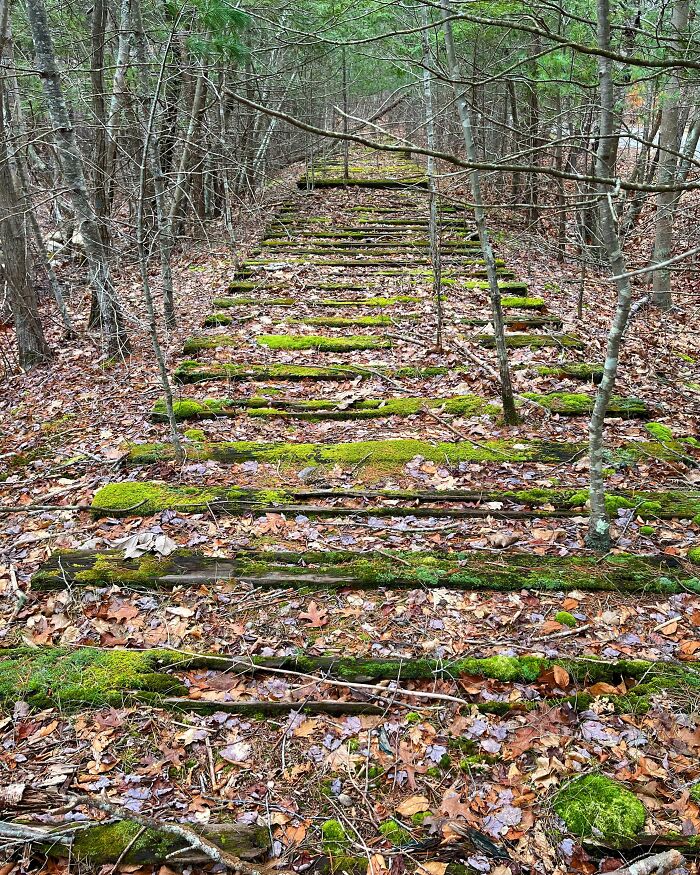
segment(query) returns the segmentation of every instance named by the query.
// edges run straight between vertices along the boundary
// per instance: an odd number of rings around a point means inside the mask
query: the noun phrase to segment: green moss
[[[142,832],[141,826],[133,821],[124,820],[114,823],[96,826],[86,830],[76,830],[72,851],[77,860],[96,864],[116,862],[124,851],[129,850],[121,859],[125,864],[134,864],[154,859],[165,860],[170,853],[183,846],[183,840],[176,836],[150,829]]]
[[[550,376],[567,378],[586,381],[599,382],[602,377],[603,370],[603,366],[586,363],[569,363],[553,366],[540,366],[535,368],[536,373],[542,376]]]
[[[503,309],[525,309],[544,310],[546,305],[542,298],[532,297],[508,296],[503,296],[500,301]]]
[[[690,799],[697,804],[700,804],[700,782],[697,782],[690,787],[689,796]]]
[[[371,465],[378,470],[391,471],[399,469],[417,456],[442,464],[455,465],[461,462],[526,462],[559,463],[568,461],[586,452],[586,445],[569,442],[554,442],[538,440],[498,439],[481,441],[478,445],[466,441],[459,443],[436,443],[415,439],[392,439],[331,444],[289,443],[261,443],[250,441],[208,443],[190,448],[189,458],[200,460],[212,460],[228,463],[250,460],[286,465],[309,464]],[[640,459],[674,459],[684,450],[675,443],[664,444],[636,442],[610,451],[609,461],[629,465]],[[130,444],[128,454],[128,463],[140,465],[173,458],[173,449],[168,443]]]
[[[203,365],[195,361],[182,361],[174,373],[175,380],[180,383],[194,383],[215,380],[264,382],[278,380],[288,380],[293,381],[306,379],[339,381],[358,376],[372,377],[377,372],[393,377],[415,378],[428,378],[449,373],[450,369],[444,366],[434,366],[424,367],[404,366],[396,368],[372,368],[372,372],[355,365],[335,365],[321,366],[274,364],[257,364],[249,365],[227,364],[213,364]]]
[[[419,588],[444,587],[452,589],[507,591],[523,589],[562,591],[577,589],[588,591],[617,590],[631,592],[700,592],[700,579],[683,571],[681,564],[618,553],[601,558],[581,557],[542,557],[521,553],[505,553],[491,560],[478,553],[431,554],[411,551],[372,555],[348,551],[307,551],[303,553],[239,551],[234,559],[224,560],[178,550],[165,559],[124,560],[119,553],[100,554],[63,552],[48,562],[31,578],[34,589],[62,588],[69,583],[103,586],[114,583],[171,586],[197,572],[198,579],[241,578],[260,586],[305,587],[309,581],[315,585],[352,585],[357,588]],[[489,657],[485,660],[468,660],[450,664],[452,670],[470,674],[484,673],[502,680],[535,679],[543,664],[534,658]],[[355,680],[358,672],[391,677],[431,677],[439,669],[429,660],[363,662],[333,660],[334,669],[340,676]],[[591,662],[588,675],[607,681],[611,669]],[[641,663],[624,663],[624,670],[632,676]],[[299,659],[296,664],[305,672],[315,665]],[[648,673],[650,666],[644,662],[644,671]]]
[[[557,623],[573,628],[577,626],[577,620],[570,612],[566,611],[560,611],[555,615],[554,619]]]
[[[357,857],[346,854],[334,854],[320,860],[315,868],[321,875],[366,875],[367,871],[367,857]]]
[[[193,428],[191,429],[185,430],[184,435],[188,440],[196,442],[203,442],[205,439],[205,432],[201,429]]]
[[[228,399],[222,399],[218,401],[211,399],[205,399],[201,401],[193,399],[185,399],[173,402],[173,412],[176,420],[199,419],[211,418],[218,415],[224,415],[227,408]],[[156,401],[151,413],[151,418],[157,422],[167,422],[167,410],[165,400],[161,398]]]
[[[167,651],[152,650],[148,651],[103,650],[95,648],[35,648],[23,647],[0,652],[0,702],[8,706],[21,699],[38,708],[57,707],[68,709],[83,705],[94,706],[120,706],[129,693],[142,692],[165,694],[187,695],[187,689],[176,679],[155,670],[161,657],[172,658]]]
[[[652,536],[655,532],[655,527],[651,525],[642,525],[639,529],[639,533],[644,536]]]
[[[556,413],[564,415],[582,415],[591,413],[595,399],[591,396],[579,393],[562,392],[543,394],[529,392],[523,393],[523,397],[530,398],[540,405]],[[625,398],[614,396],[610,399],[607,410],[607,415],[619,415],[629,417],[642,417],[648,414],[646,402],[637,398]]]
[[[400,295],[391,297],[379,296],[369,297],[361,299],[340,300],[330,299],[322,299],[317,302],[320,306],[339,307],[386,307],[395,306],[404,303],[416,303],[421,301],[421,297],[408,295]]]
[[[341,410],[337,410],[337,400],[288,401],[283,398],[273,399],[263,397],[243,398],[206,398],[201,401],[189,399],[173,402],[173,410],[176,419],[208,419],[218,416],[237,416],[246,411],[252,416],[275,416],[305,419],[369,419],[388,416],[412,416],[420,413],[423,407],[438,408],[453,416],[474,416],[482,414],[497,414],[500,408],[475,395],[460,395],[450,398],[367,398],[354,402]],[[156,422],[167,422],[165,402],[162,398],[155,403],[150,417]]]
[[[183,512],[201,512],[219,504],[226,505],[230,511],[238,507],[246,513],[257,507],[269,508],[290,503],[292,498],[284,489],[244,489],[236,487],[220,487],[172,486],[150,482],[122,481],[108,484],[97,491],[91,504],[92,513],[97,516],[149,515],[168,510]]]
[[[393,321],[390,316],[373,316],[345,317],[307,317],[296,320],[290,320],[294,323],[300,323],[319,326],[330,327],[378,326],[385,325],[391,325]]]
[[[673,433],[670,427],[657,422],[650,422],[645,425],[646,430],[650,433],[655,440],[662,442],[673,440]]]
[[[413,837],[407,829],[399,824],[396,820],[390,819],[380,824],[379,829],[379,833],[395,847],[404,847],[413,844]]]
[[[687,555],[688,560],[692,563],[700,565],[700,547],[693,547],[688,550]]]
[[[321,827],[321,831],[323,848],[325,853],[331,856],[343,855],[348,849],[350,842],[344,827],[341,822],[335,819],[331,819],[324,822]]]
[[[500,409],[497,405],[491,404],[476,396],[457,396],[450,398],[395,398],[365,399],[357,401],[341,410],[337,410],[337,402],[333,400],[313,400],[302,402],[285,402],[281,400],[264,407],[249,410],[249,415],[263,417],[280,417],[310,419],[335,419],[339,420],[360,419],[369,419],[392,416],[410,416],[420,414],[424,408],[439,409],[450,415],[467,416],[483,414],[498,414]]]
[[[128,819],[111,823],[97,824],[86,829],[76,830],[70,853],[79,861],[99,865],[119,861],[129,865],[168,862],[171,856],[188,845],[183,838],[160,830],[142,830],[140,825]],[[269,833],[261,827],[253,835],[242,838],[236,834],[223,829],[217,831],[207,830],[205,834],[220,847],[234,855],[247,854],[254,848],[263,851],[269,847]],[[58,849],[54,846],[47,849],[49,854],[54,855]]]
[[[418,724],[422,722],[423,718],[421,714],[416,712],[409,712],[405,717],[405,721],[410,725]]]
[[[206,327],[227,326],[233,323],[233,318],[227,315],[221,314],[212,314],[205,316],[204,325]]]
[[[219,308],[230,308],[242,306],[261,305],[290,307],[295,305],[294,299],[285,297],[259,298],[241,296],[237,297],[216,298],[213,302],[214,307]]]
[[[432,817],[433,813],[429,811],[421,811],[413,814],[410,819],[413,824],[417,826],[422,826],[427,818]]]
[[[638,798],[619,783],[602,775],[591,774],[573,779],[556,796],[553,803],[554,810],[573,834],[581,837],[600,836],[609,843],[620,844],[633,839],[643,829],[646,818],[645,808]]]
[[[325,352],[342,352],[358,350],[386,349],[392,346],[392,340],[370,335],[355,335],[340,337],[331,337],[319,335],[261,335],[256,338],[256,342],[271,349],[298,350],[309,350],[313,349]],[[231,338],[232,345],[240,345],[240,338]]]

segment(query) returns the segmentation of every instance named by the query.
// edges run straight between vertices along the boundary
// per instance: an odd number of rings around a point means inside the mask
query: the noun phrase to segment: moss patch
[[[578,588],[587,591],[659,592],[669,594],[681,591],[700,593],[700,579],[684,570],[681,563],[672,564],[660,558],[617,554],[605,558],[541,557],[520,553],[504,553],[491,560],[478,553],[448,553],[388,552],[384,554],[360,554],[350,551],[308,551],[301,553],[274,551],[239,551],[234,559],[212,558],[179,550],[160,561],[146,556],[138,560],[124,560],[118,552],[98,553],[65,552],[53,557],[31,579],[35,589],[62,589],[68,584],[102,586],[113,584],[170,587],[193,580],[242,579],[260,586],[353,586],[357,588],[426,588],[443,587],[455,589],[506,591],[529,589],[540,591],[565,591]],[[477,662],[481,669],[499,673],[490,676],[500,677],[513,671],[517,678],[526,663],[505,656]],[[587,664],[587,674],[605,671],[605,665]],[[644,663],[644,671],[648,673],[650,664]]]
[[[327,327],[349,327],[362,326],[369,327],[374,326],[391,325],[393,321],[389,316],[360,316],[358,317],[307,317],[296,320],[290,320],[294,323],[299,323]]]
[[[343,352],[359,350],[387,349],[392,347],[392,340],[370,335],[355,335],[340,337],[332,337],[320,335],[273,335],[269,334],[256,337],[256,343],[271,349],[292,350],[316,350],[324,352]],[[231,338],[231,345],[239,345],[241,340],[237,338]]]
[[[359,366],[349,365],[311,366],[306,365],[266,364],[241,365],[235,364],[211,364],[203,365],[196,361],[187,360],[180,363],[173,375],[177,383],[193,383],[217,380],[263,382],[282,380],[296,381],[305,379],[342,381],[359,376],[372,377],[373,373]],[[450,369],[443,366],[419,367],[406,366],[395,368],[373,368],[372,371],[394,377],[413,378],[428,378],[449,373]]]
[[[235,487],[219,487],[171,486],[149,482],[123,481],[106,485],[96,492],[91,507],[95,516],[119,516],[155,514],[167,510],[175,510],[183,513],[202,512],[217,505],[223,505],[229,513],[235,510],[246,513],[257,508],[269,508],[291,503],[291,496],[284,489],[247,489]]]
[[[530,392],[525,392],[523,397],[532,399],[552,412],[571,416],[584,415],[592,412],[595,399],[591,396],[582,393],[554,392],[547,394],[541,394]],[[614,396],[610,399],[606,414],[631,418],[644,417],[648,415],[648,408],[646,402],[637,398],[625,398]]]
[[[321,826],[321,832],[323,849],[325,853],[331,856],[343,855],[351,844],[344,827],[339,820],[331,819],[324,822]]]
[[[586,453],[587,444],[535,440],[499,439],[482,441],[478,445],[467,442],[453,443],[436,443],[415,439],[397,439],[327,444],[295,443],[268,443],[249,441],[207,443],[193,447],[188,453],[191,458],[199,460],[212,460],[228,463],[250,460],[286,465],[309,464],[372,465],[378,470],[391,471],[399,469],[417,456],[440,464],[456,465],[462,462],[526,462],[559,463],[569,461]],[[634,442],[612,450],[608,454],[608,463],[629,465],[640,459],[675,459],[680,454],[687,455],[687,448],[674,442],[667,444],[647,442]],[[163,443],[145,443],[128,445],[128,463],[141,465],[174,458],[172,445]]]
[[[673,440],[673,433],[670,427],[658,422],[650,422],[645,425],[646,429],[656,441],[664,442]]]
[[[286,297],[258,298],[241,296],[237,297],[225,297],[215,298],[213,302],[214,307],[219,308],[230,308],[242,306],[261,305],[290,307],[296,305],[294,299]]]
[[[501,302],[502,308],[507,309],[536,310],[543,311],[546,307],[544,299],[536,297],[516,296],[509,295],[501,297]],[[507,283],[499,284],[502,288]]]
[[[404,398],[364,399],[349,405],[338,411],[336,402],[331,400],[312,400],[304,402],[286,402],[280,399],[272,402],[250,403],[253,399],[243,403],[248,409],[248,415],[256,417],[274,417],[303,419],[315,421],[324,419],[347,420],[370,419],[394,416],[410,416],[420,414],[424,408],[439,409],[450,415],[469,416],[484,414],[498,414],[500,409],[497,405],[491,404],[477,396],[458,396],[450,398]]]
[[[100,488],[93,499],[93,512],[100,515],[146,515],[168,510],[178,510],[183,512],[222,511],[229,513],[247,513],[251,511],[301,503],[304,512],[314,516],[329,516],[370,512],[376,516],[431,515],[469,516],[472,508],[481,509],[484,503],[499,502],[504,505],[502,512],[506,517],[512,511],[519,514],[529,507],[533,515],[547,516],[547,507],[576,514],[584,513],[588,497],[587,490],[534,488],[522,490],[502,490],[476,489],[469,491],[423,492],[416,490],[324,490],[221,487],[188,487],[148,481],[144,482],[122,481]],[[700,521],[700,491],[678,491],[661,492],[607,491],[606,506],[612,517],[622,509],[634,510],[636,516],[656,518],[688,518]],[[336,503],[341,498],[378,499],[386,499],[392,502],[388,507],[374,503],[361,507],[345,507]],[[311,508],[305,503],[328,499],[334,503]],[[442,508],[443,504],[467,506],[456,510]],[[695,548],[687,554],[692,559]]]
[[[570,363],[561,365],[549,366],[540,366],[535,368],[536,373],[542,376],[553,376],[585,381],[589,381],[597,383],[601,381],[604,366],[586,363]]]
[[[560,611],[555,615],[554,619],[558,624],[564,625],[570,628],[575,628],[577,625],[577,620],[570,612],[566,611]]]
[[[339,307],[357,307],[361,306],[382,308],[394,306],[406,303],[415,303],[420,302],[421,298],[419,296],[403,295],[389,297],[383,296],[376,296],[359,299],[340,300],[336,299],[322,299],[317,302],[320,306]]]
[[[613,844],[621,844],[633,839],[643,829],[646,818],[646,811],[640,800],[618,782],[601,775],[588,775],[571,780],[556,796],[553,803],[554,810],[572,833],[580,837],[599,836]]]
[[[398,823],[396,820],[390,819],[380,824],[379,828],[379,832],[393,847],[403,847],[411,845],[414,841],[413,837],[409,831]]]
[[[104,650],[93,648],[22,648],[0,651],[0,702],[7,705],[23,699],[35,708],[57,707],[67,709],[83,706],[120,706],[129,693],[142,692],[156,694],[187,695],[187,689],[179,680],[156,670],[160,662],[173,659],[171,652],[158,650],[144,651]]]

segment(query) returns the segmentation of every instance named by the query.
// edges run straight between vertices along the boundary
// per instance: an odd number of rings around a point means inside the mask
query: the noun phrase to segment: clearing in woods
[[[554,291],[528,288],[513,257],[497,261],[522,424],[510,429],[501,422],[496,386],[480,372],[479,362],[495,366],[482,259],[469,212],[454,206],[441,210],[443,347],[436,348],[434,283],[428,250],[425,178],[417,163],[355,152],[348,185],[330,163],[299,183],[226,289],[200,289],[212,306],[171,371],[177,383],[175,414],[185,427],[186,463],[174,464],[163,399],[151,398],[149,435],[124,446],[119,467],[98,469],[90,490],[91,506],[64,511],[90,534],[50,557],[36,549],[31,594],[17,605],[0,664],[0,699],[15,719],[11,781],[41,788],[123,789],[138,814],[142,800],[160,796],[165,817],[192,819],[236,855],[259,860],[270,852],[297,867],[320,855],[323,871],[365,874],[369,860],[377,873],[401,853],[402,865],[437,875],[507,870],[507,859],[561,861],[602,855],[626,841],[666,847],[691,829],[680,800],[692,795],[700,741],[687,716],[697,705],[700,683],[692,657],[699,648],[700,551],[689,521],[700,522],[700,493],[686,476],[700,458],[682,403],[674,412],[647,384],[624,379],[609,408],[608,499],[619,544],[611,555],[596,558],[582,547],[587,498],[586,423],[599,370],[600,334],[572,329]],[[137,824],[122,822],[76,834],[72,852],[96,863],[172,862],[178,838],[157,842]],[[617,817],[604,821],[580,804],[581,794]],[[579,795],[568,780],[591,772]]]

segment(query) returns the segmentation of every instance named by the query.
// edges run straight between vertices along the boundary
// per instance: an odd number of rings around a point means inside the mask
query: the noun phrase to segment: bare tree
[[[590,481],[589,488],[590,513],[587,543],[595,549],[607,550],[611,544],[610,527],[605,498],[604,457],[604,433],[605,417],[616,380],[623,336],[628,322],[632,296],[630,281],[626,273],[626,261],[622,251],[617,226],[617,220],[612,191],[602,184],[599,188],[599,222],[600,234],[614,278],[617,295],[617,305],[608,337],[602,379],[597,390],[589,428]],[[599,136],[596,157],[596,175],[602,178],[611,176],[614,109],[613,61],[604,55],[598,57],[599,79]],[[597,0],[597,22],[598,44],[605,51],[611,50],[609,0]]]
[[[514,400],[507,350],[498,276],[495,260],[486,222],[486,215],[482,200],[480,174],[477,169],[471,169],[470,178],[474,216],[488,279],[491,310],[499,369],[501,396],[505,421],[509,424],[515,424],[519,421]],[[455,50],[451,19],[451,9],[450,0],[441,0],[445,44],[447,55],[449,73],[451,78],[460,119],[467,157],[470,162],[477,162],[477,157],[472,130],[469,106],[459,84],[462,78],[460,72]]]
[[[33,40],[37,68],[42,84],[46,108],[53,125],[54,138],[61,165],[61,170],[67,184],[76,218],[80,225],[88,262],[90,281],[96,297],[99,314],[103,354],[110,358],[122,357],[130,351],[122,313],[112,282],[108,260],[94,206],[89,197],[81,158],[74,129],[63,93],[52,39],[43,0],[27,0],[27,12]]]
[[[659,136],[660,161],[658,179],[661,184],[671,186],[675,182],[679,136],[679,118],[681,91],[680,71],[674,70],[670,74],[663,100]],[[652,263],[659,264],[668,261],[672,254],[674,206],[677,198],[673,190],[657,193],[656,229]],[[671,30],[672,34],[671,49],[678,54],[682,51],[684,34],[688,26],[689,10],[689,0],[675,0],[672,13]],[[654,271],[652,302],[661,309],[670,309],[672,305],[671,282],[671,270],[667,267]]]

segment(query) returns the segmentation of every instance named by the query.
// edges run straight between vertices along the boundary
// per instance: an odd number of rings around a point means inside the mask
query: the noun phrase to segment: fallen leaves
[[[397,806],[396,811],[401,815],[408,817],[418,813],[430,810],[430,802],[427,797],[420,795],[414,795],[405,800]]]

